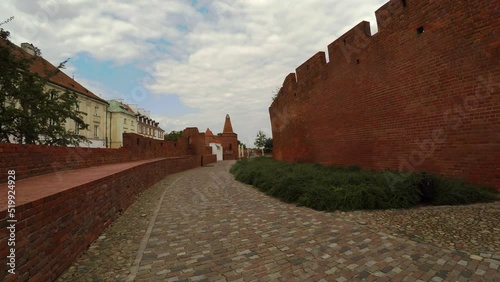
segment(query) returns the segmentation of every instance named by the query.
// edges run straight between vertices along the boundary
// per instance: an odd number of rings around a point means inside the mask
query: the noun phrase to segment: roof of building
[[[32,58],[34,59],[30,67],[30,71],[42,77],[45,77],[51,74],[56,73],[48,79],[51,83],[76,92],[83,95],[88,97],[102,102],[107,103],[106,101],[93,93],[89,90],[84,87],[55,66],[53,65],[42,57],[38,56],[33,56],[27,53],[20,47],[5,39],[0,39],[0,45],[6,46],[10,47],[15,55],[20,57],[27,58]]]
[[[223,133],[234,133],[233,130],[231,122],[229,115],[228,113],[226,116],[224,127],[223,129]]]
[[[127,104],[123,104],[123,105],[127,110],[129,112],[133,114],[136,114],[131,107]]]
[[[160,127],[159,126],[159,122],[156,121],[152,118],[142,114],[138,111],[136,114],[137,117],[139,117],[138,122],[138,124],[150,126],[152,126],[148,124],[150,123],[144,122],[144,120],[148,121],[148,120],[153,122],[153,127],[160,130],[164,132],[164,130]]]
[[[110,100],[106,101],[109,103],[108,111],[111,112],[119,112],[135,116],[135,114],[129,106],[119,101],[115,100]]]

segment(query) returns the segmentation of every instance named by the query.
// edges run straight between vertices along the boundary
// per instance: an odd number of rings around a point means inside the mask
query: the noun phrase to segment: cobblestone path
[[[60,277],[58,281],[363,281],[500,281],[499,267],[500,257],[494,254],[482,256],[442,248],[423,242],[417,242],[401,236],[388,235],[379,229],[345,219],[342,213],[324,213],[284,203],[263,194],[250,186],[235,181],[228,171],[232,162],[220,162],[210,167],[204,167],[169,176],[149,190],[109,228],[69,270]]]

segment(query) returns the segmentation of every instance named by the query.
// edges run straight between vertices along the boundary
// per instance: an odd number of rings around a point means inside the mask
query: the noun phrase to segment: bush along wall
[[[322,211],[403,208],[409,208],[424,203],[435,205],[458,205],[494,201],[498,198],[499,192],[495,190],[470,184],[462,181],[424,173],[398,173],[398,181],[389,181],[387,174],[395,172],[383,171],[364,170],[354,166],[346,167],[324,166],[316,164],[307,164],[287,163],[268,158],[242,159],[231,167],[231,172],[238,181],[252,185],[268,195],[278,198],[282,201],[308,207]]]

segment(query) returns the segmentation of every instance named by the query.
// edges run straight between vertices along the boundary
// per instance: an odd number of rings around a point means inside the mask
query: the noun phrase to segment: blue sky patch
[[[70,60],[71,64],[77,68],[77,72],[74,75],[77,82],[79,77],[84,77],[85,79],[97,82],[101,85],[105,85],[107,90],[111,93],[94,93],[106,99],[124,99],[126,103],[134,104],[138,104],[139,107],[148,109],[153,113],[163,113],[169,116],[176,116],[198,112],[198,110],[187,106],[183,104],[178,96],[174,94],[166,95],[154,94],[147,90],[144,84],[149,81],[154,82],[153,78],[146,72],[136,67],[132,64],[117,65],[109,61],[103,62],[96,60],[86,53],[81,53],[75,58]],[[71,76],[74,73],[67,73]]]

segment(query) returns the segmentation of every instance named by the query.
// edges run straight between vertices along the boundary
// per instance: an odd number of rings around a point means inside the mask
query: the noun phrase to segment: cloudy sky
[[[318,51],[326,51],[326,46],[362,20],[371,21],[372,33],[376,32],[375,11],[388,0],[309,0],[305,1],[259,0],[98,0],[1,0],[0,5],[0,23],[14,16],[13,20],[0,26],[11,32],[11,40],[18,45],[23,42],[29,42],[40,48],[44,57],[55,65],[70,57],[66,73],[104,99],[122,99],[150,110],[154,119],[167,131],[182,129],[192,125],[203,131],[208,127],[215,133],[222,131],[225,115],[230,114],[234,129],[242,142],[252,147],[258,129],[271,136],[268,108],[272,101],[273,94],[281,85],[285,76]]]

